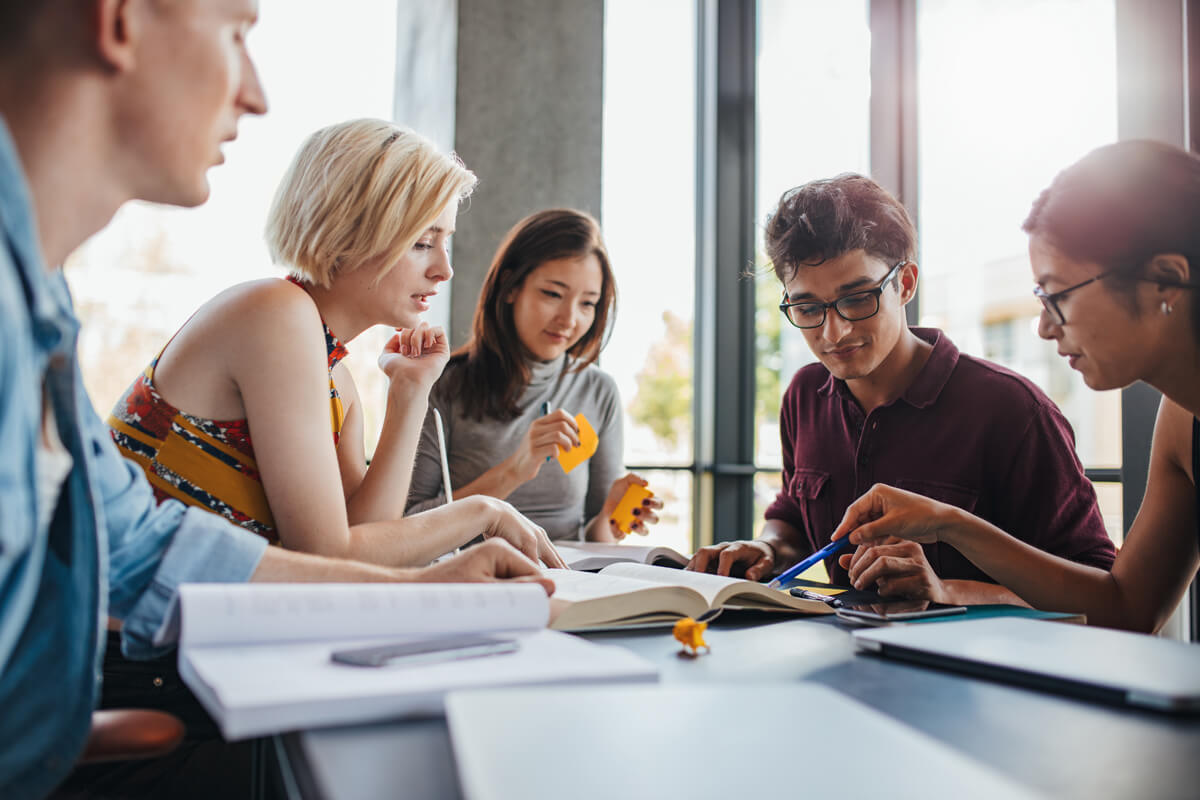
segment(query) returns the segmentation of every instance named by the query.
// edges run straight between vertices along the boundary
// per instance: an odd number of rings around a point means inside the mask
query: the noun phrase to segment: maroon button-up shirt
[[[914,333],[934,347],[926,364],[902,397],[865,415],[846,385],[817,363],[798,370],[783,397],[780,417],[783,454],[783,488],[764,516],[783,521],[800,531],[813,551],[828,543],[849,504],[876,483],[888,484],[963,508],[1033,546],[1077,562],[1110,570],[1116,551],[1105,530],[1092,487],[1075,452],[1072,428],[1054,403],[1026,378],[992,363],[962,354],[940,330],[913,328]],[[941,578],[994,581],[950,546],[938,543],[924,546],[930,564]],[[833,582],[848,586],[848,574],[833,558],[825,562]]]

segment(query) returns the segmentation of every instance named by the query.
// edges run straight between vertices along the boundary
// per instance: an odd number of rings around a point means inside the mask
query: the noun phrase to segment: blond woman
[[[503,537],[532,559],[563,566],[543,532],[503,502],[481,496],[402,520],[416,446],[431,387],[449,356],[445,332],[421,320],[432,298],[452,275],[447,251],[459,204],[477,181],[455,156],[441,153],[422,137],[388,122],[366,119],[332,125],[313,134],[302,146],[277,191],[266,229],[272,257],[288,266],[288,279],[269,278],[236,285],[204,304],[173,337],[117,403],[108,422],[124,455],[142,465],[159,498],[171,497],[206,508],[287,548],[390,565],[423,564],[480,534]],[[362,401],[342,358],[356,336],[377,323],[397,328],[378,361],[389,382],[382,434],[369,467],[364,455]]]

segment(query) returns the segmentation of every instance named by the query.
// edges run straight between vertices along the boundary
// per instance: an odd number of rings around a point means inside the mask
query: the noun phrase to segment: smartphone
[[[835,611],[838,617],[852,621],[868,624],[883,624],[959,614],[963,614],[967,611],[966,606],[937,603],[926,601],[898,600],[890,602],[880,602],[857,604],[845,604]]]
[[[362,667],[414,666],[510,653],[518,650],[519,644],[515,640],[483,635],[465,635],[379,645],[361,648],[334,651],[331,655],[331,660],[338,663]]]

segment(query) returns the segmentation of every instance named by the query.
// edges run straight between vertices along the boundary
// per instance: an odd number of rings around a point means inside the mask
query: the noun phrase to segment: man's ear
[[[915,297],[918,281],[919,268],[916,262],[909,261],[901,268],[898,278],[900,293],[901,304],[905,305]]]
[[[135,0],[95,0],[91,5],[93,18],[92,34],[97,54],[104,63],[115,71],[128,71],[136,65],[135,44],[139,30],[137,19],[140,4]]]

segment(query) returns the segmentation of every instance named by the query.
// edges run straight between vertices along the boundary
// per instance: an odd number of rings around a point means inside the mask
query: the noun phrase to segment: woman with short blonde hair
[[[160,498],[172,497],[207,509],[288,548],[391,565],[423,564],[480,534],[502,536],[533,558],[561,565],[543,531],[502,502],[478,497],[402,521],[416,446],[431,387],[450,355],[444,332],[420,319],[436,289],[452,275],[447,249],[460,201],[471,193],[477,179],[454,155],[443,153],[419,135],[385,121],[362,118],[318,130],[302,145],[279,187],[269,214],[267,238],[273,257],[289,268],[289,278],[251,281],[226,290],[200,308],[161,351],[115,406],[108,423],[122,452],[142,466]],[[389,382],[384,422],[374,457],[368,467],[364,449],[362,403],[343,359],[346,343],[377,323],[397,328],[378,361]]]

